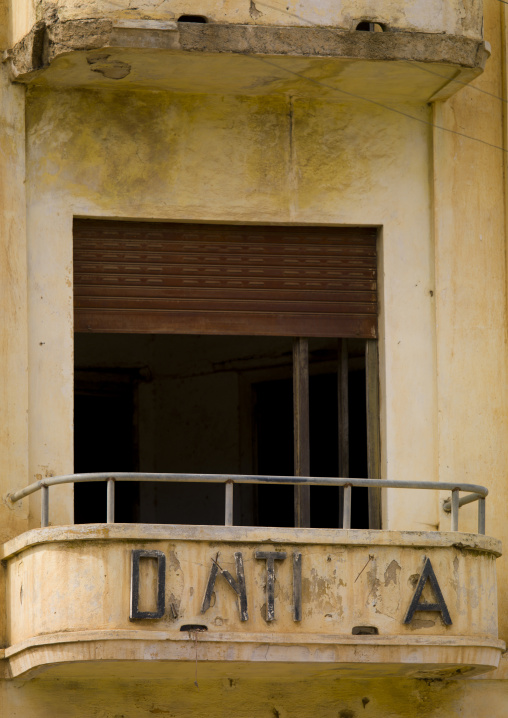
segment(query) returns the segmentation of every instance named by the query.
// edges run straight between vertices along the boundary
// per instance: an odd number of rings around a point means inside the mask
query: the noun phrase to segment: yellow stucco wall
[[[20,40],[24,35],[30,31],[36,20],[36,4],[34,0],[3,0],[3,4],[8,12],[8,23],[5,29],[8,37],[9,41],[5,46],[11,46]]]
[[[194,686],[195,666],[192,662],[181,664],[179,670],[150,681],[151,666],[109,666],[110,677],[104,676],[104,669],[90,669],[88,679],[77,680],[70,666],[57,679],[43,673],[28,683],[17,681],[0,684],[0,700],[9,705],[8,718],[49,718],[151,718],[155,715],[194,718],[205,715],[232,718],[282,718],[320,716],[327,718],[452,718],[459,715],[468,718],[505,718],[508,699],[508,683],[485,680],[464,680],[440,682],[409,680],[346,680],[338,678],[333,671],[299,673],[293,669],[273,680],[260,681],[239,670],[218,681],[213,668],[198,661],[198,688]]]
[[[489,532],[507,541],[506,506],[508,501],[507,458],[506,293],[506,246],[504,200],[505,193],[504,174],[506,152],[436,128],[434,135],[434,173],[436,298],[439,474],[442,481],[477,476],[493,492],[489,510]],[[479,139],[498,147],[504,147],[503,120],[505,109],[503,101],[502,18],[505,11],[498,3],[490,3],[485,23],[485,33],[492,45],[493,53],[486,71],[473,85],[483,93],[467,87],[447,103],[437,105],[434,112],[434,123]],[[500,619],[501,635],[508,634],[507,591],[501,590]],[[505,558],[498,563],[500,586],[507,586],[508,564]],[[474,509],[464,514],[466,527],[474,524]]]
[[[0,471],[2,488],[0,534],[0,542],[26,528],[26,508],[12,506],[5,498],[10,483],[15,488],[25,485],[28,465],[27,441],[28,437],[27,410],[28,406],[27,381],[28,372],[27,357],[27,298],[26,227],[24,104],[24,89],[10,85],[5,67],[0,65],[0,163],[0,238],[0,308],[2,329],[0,333],[0,401],[3,417],[0,439]]]
[[[72,410],[72,217],[82,216],[192,221],[374,225],[382,227],[380,244],[381,274],[380,368],[382,412],[383,475],[392,478],[436,479],[478,482],[489,486],[487,532],[507,542],[507,478],[506,305],[505,152],[440,129],[444,127],[500,147],[505,143],[505,105],[497,98],[505,93],[502,22],[505,10],[497,0],[485,4],[485,36],[494,50],[486,71],[473,85],[491,95],[467,88],[434,109],[404,105],[389,109],[366,103],[279,96],[257,97],[107,90],[58,90],[43,86],[27,93],[27,136],[24,132],[24,89],[11,85],[2,69],[0,90],[2,123],[0,181],[0,231],[4,261],[0,263],[0,305],[5,313],[0,340],[0,396],[9,427],[0,434],[1,538],[12,537],[28,526],[26,501],[14,510],[4,495],[41,475],[71,472],[73,457]],[[333,671],[302,677],[295,691],[294,674],[270,682],[240,673],[225,681],[214,680],[212,667],[204,667],[199,689],[193,687],[193,666],[184,663],[172,682],[162,678],[149,682],[146,668],[112,668],[110,679],[92,667],[90,677],[77,679],[69,667],[59,680],[47,673],[24,685],[18,681],[0,683],[0,705],[5,716],[91,716],[95,718],[161,715],[297,716],[414,716],[506,716],[508,701],[504,667],[496,674],[501,680],[432,682],[338,680]],[[434,496],[391,493],[384,500],[385,527],[431,529],[449,526]],[[72,494],[61,487],[52,492],[50,521],[63,524],[71,518]],[[501,637],[508,637],[507,558],[498,560]],[[461,528],[473,527],[474,508],[467,508]],[[38,526],[37,499],[32,499],[30,525]]]
[[[31,474],[64,473],[72,470],[72,215],[149,219],[308,224],[382,224],[381,330],[385,465],[384,474],[394,478],[436,478],[436,395],[432,256],[429,250],[431,227],[429,180],[430,134],[428,108],[409,108],[422,122],[417,122],[374,106],[323,102],[302,98],[172,95],[168,93],[136,93],[79,91],[57,92],[40,89],[29,91],[27,117],[29,156],[28,205],[29,263],[38,279],[29,287],[30,343],[31,420],[35,428],[31,445]],[[423,529],[437,526],[437,498],[420,496],[418,504],[409,502],[403,515],[389,497],[385,505],[390,526]],[[418,413],[406,399],[418,387]],[[44,420],[48,413],[55,419],[52,426]]]

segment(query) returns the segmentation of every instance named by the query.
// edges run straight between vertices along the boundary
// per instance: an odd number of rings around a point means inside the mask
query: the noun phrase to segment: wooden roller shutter
[[[323,228],[219,225],[74,220],[74,288],[75,330],[79,332],[180,333],[356,337],[373,338],[377,335],[376,228]]]

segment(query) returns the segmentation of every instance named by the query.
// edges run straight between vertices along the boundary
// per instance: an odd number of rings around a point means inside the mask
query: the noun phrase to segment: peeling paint
[[[394,560],[392,560],[386,570],[384,574],[384,582],[385,588],[391,584],[398,585],[399,576],[401,569],[400,565]]]

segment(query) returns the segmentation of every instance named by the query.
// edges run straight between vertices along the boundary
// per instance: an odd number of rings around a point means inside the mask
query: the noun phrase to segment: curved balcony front
[[[1,557],[6,581],[7,612],[6,647],[2,655],[9,675],[30,677],[36,669],[47,668],[57,674],[63,664],[74,664],[74,674],[91,663],[108,672],[109,661],[153,665],[153,675],[170,670],[191,672],[197,649],[202,677],[209,671],[226,675],[232,668],[275,676],[291,670],[331,671],[350,676],[402,676],[439,678],[482,673],[497,667],[504,645],[497,637],[497,599],[495,558],[500,555],[500,542],[484,536],[453,532],[445,533],[124,524],[100,524],[36,529],[5,543]]]

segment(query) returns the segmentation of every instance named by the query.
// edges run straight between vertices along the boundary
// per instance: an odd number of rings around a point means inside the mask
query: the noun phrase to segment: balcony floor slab
[[[272,634],[254,634],[239,640],[238,635],[224,633],[199,639],[197,647],[198,662],[224,678],[232,669],[251,677],[267,679],[289,672],[327,671],[340,678],[448,678],[473,677],[496,669],[506,644],[498,640],[454,640],[423,636],[405,637],[314,635],[311,640],[303,641],[299,635],[286,635],[275,640]],[[153,680],[170,675],[176,680],[193,668],[196,658],[196,645],[193,638],[186,634],[176,637],[164,632],[122,631],[84,631],[43,636],[5,649],[5,677],[31,679],[43,669],[58,673],[62,665],[75,664],[75,672],[86,674],[87,666],[102,665],[101,672],[110,675],[110,668],[115,664],[123,666],[122,671],[135,670],[138,675],[143,664],[150,663],[148,673]]]

